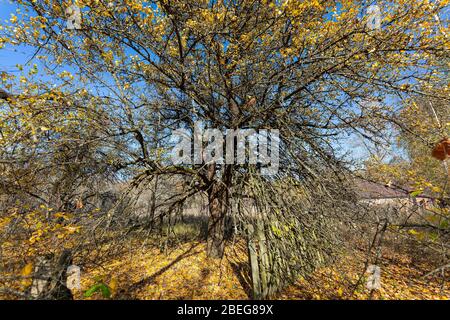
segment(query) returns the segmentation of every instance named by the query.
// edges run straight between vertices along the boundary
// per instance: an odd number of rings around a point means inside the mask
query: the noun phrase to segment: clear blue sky
[[[5,71],[9,73],[17,73],[18,71],[16,64],[23,64],[29,60],[33,53],[33,51],[29,48],[22,47],[20,48],[12,48],[8,46],[0,50],[0,72]],[[9,20],[11,13],[15,12],[17,7],[12,1],[6,0],[0,0],[0,21],[1,25],[5,25],[5,20]]]

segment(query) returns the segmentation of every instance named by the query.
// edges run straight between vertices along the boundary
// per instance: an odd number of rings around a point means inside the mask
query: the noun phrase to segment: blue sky
[[[21,47],[23,48],[15,48],[7,47],[0,50],[0,72],[4,71],[10,73],[15,73],[19,72],[16,66],[18,64],[25,64],[29,60],[33,53],[33,51],[29,48]],[[11,13],[15,12],[17,7],[12,1],[6,0],[0,0],[0,21],[3,26],[5,24],[5,20],[9,20]]]

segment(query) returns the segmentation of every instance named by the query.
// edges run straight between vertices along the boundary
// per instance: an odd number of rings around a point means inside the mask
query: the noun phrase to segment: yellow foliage
[[[26,278],[24,279],[22,279],[21,284],[25,287],[27,287],[31,285],[32,281],[31,277],[30,277],[33,271],[33,264],[31,263],[29,263],[25,265],[21,272],[21,276]]]

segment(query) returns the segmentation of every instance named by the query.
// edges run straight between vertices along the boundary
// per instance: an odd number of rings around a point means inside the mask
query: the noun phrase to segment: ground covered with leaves
[[[82,274],[82,289],[75,293],[75,299],[101,299],[105,298],[101,290],[86,296],[86,292],[97,284],[103,284],[111,290],[107,296],[113,299],[247,299],[251,298],[250,282],[245,243],[238,242],[228,246],[224,257],[220,260],[209,260],[205,253],[205,242],[191,241],[163,251],[159,246],[139,246],[123,255],[119,255],[100,267],[94,267],[84,270]],[[274,299],[450,299],[450,275],[435,274],[424,277],[433,268],[426,260],[416,261],[406,252],[384,248],[379,263],[381,270],[381,290],[370,293],[365,287],[366,278],[364,271],[366,267],[364,251],[356,249],[352,252],[343,253],[333,264],[318,270],[307,279],[301,279],[278,294]]]

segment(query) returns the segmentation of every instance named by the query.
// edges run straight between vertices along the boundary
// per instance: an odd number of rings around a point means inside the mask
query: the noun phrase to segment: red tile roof
[[[356,180],[356,191],[362,199],[375,199],[398,198],[408,198],[410,195],[408,190],[403,189],[399,187],[386,185],[379,183],[361,179]]]

